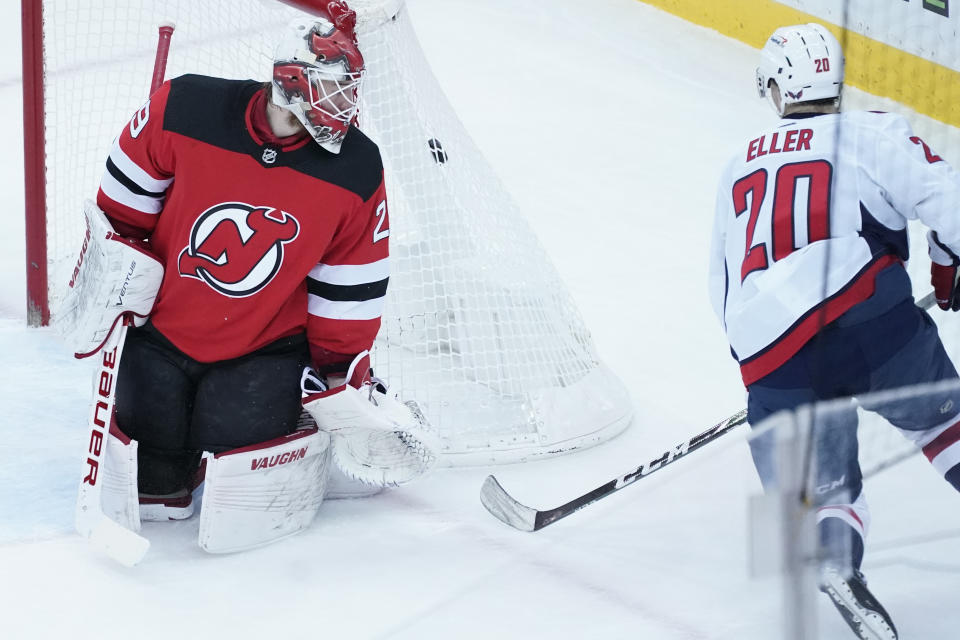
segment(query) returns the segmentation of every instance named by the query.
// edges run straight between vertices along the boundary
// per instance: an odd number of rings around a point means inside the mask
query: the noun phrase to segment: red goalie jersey
[[[167,269],[150,321],[185,354],[205,363],[239,357],[280,338],[305,331],[318,365],[340,361],[371,347],[378,330],[388,281],[388,223],[381,157],[377,146],[353,127],[337,156],[322,149],[307,136],[270,143],[257,133],[256,119],[266,97],[261,83],[185,75],[164,84],[138,112],[113,144],[96,202],[118,226],[140,229]]]

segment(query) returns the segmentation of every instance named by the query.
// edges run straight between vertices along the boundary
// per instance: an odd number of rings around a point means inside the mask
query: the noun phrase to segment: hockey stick
[[[90,432],[83,476],[78,492],[75,519],[76,530],[89,540],[91,544],[119,563],[132,567],[144,557],[150,545],[148,540],[111,519],[104,513],[101,502],[102,486],[105,479],[105,463],[108,436],[115,402],[116,374],[123,348],[130,319],[125,316],[111,333],[101,352],[100,364],[95,379],[94,394],[88,424]]]
[[[165,72],[172,35],[175,29],[175,24],[172,22],[162,22],[158,28],[158,42],[153,73],[151,79],[150,92],[151,96],[162,84],[165,76]]]
[[[537,531],[601,499],[666,466],[693,451],[719,438],[745,422],[747,411],[743,409],[703,432],[677,445],[660,456],[634,469],[559,507],[545,510],[537,510],[520,503],[510,496],[502,487],[493,475],[487,477],[481,489],[481,501],[490,513],[503,522],[521,531]]]
[[[931,309],[936,303],[935,292],[931,291],[916,302],[916,305],[922,309],[927,310]]]
[[[116,373],[125,342],[128,327],[133,319],[125,315],[111,333],[102,348],[99,368],[95,379],[94,394],[88,423],[90,434],[82,479],[78,492],[75,517],[75,526],[78,532],[89,540],[90,544],[121,564],[131,567],[140,562],[148,551],[150,544],[148,540],[113,520],[104,513],[101,500],[102,486],[105,476],[105,462],[108,435],[112,421],[115,401]],[[158,42],[150,88],[150,94],[156,91],[163,82],[171,39],[174,29],[173,23],[165,22],[158,26]]]
[[[745,423],[747,411],[743,409],[703,432],[665,452],[660,456],[558,507],[545,510],[538,510],[520,503],[507,493],[492,474],[486,478],[481,489],[481,502],[492,515],[501,521],[519,530],[532,532],[537,531],[581,509],[666,466],[689,453],[718,439],[738,426]],[[935,304],[935,294],[931,291],[916,303],[918,307],[927,310]]]

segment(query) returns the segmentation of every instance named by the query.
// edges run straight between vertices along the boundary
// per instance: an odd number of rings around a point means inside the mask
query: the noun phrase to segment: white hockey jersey
[[[724,169],[717,195],[709,282],[712,305],[722,322],[747,386],[781,366],[824,326],[873,294],[875,277],[882,269],[908,259],[906,220],[918,219],[937,232],[940,242],[960,255],[960,175],[913,133],[907,121],[898,115],[874,112],[849,112],[781,120],[780,125],[749,140]]]

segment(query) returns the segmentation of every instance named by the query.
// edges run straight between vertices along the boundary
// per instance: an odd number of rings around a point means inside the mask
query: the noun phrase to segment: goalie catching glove
[[[303,405],[315,420],[319,428],[331,434],[334,463],[348,476],[374,486],[393,486],[407,482],[423,474],[435,463],[440,441],[414,402],[404,403],[387,392],[385,385],[371,375],[369,352],[363,351],[353,360],[342,383],[333,385],[334,380],[325,381],[311,369],[305,369],[302,377]]]
[[[140,242],[117,235],[105,214],[93,202],[88,200],[84,202],[87,230],[80,256],[71,278],[67,292],[55,318],[57,328],[80,359],[89,356],[100,350],[122,315],[130,313],[136,326],[143,326],[152,309],[164,275],[163,265]]]

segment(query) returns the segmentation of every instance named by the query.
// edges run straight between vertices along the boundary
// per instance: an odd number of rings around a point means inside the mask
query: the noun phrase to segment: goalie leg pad
[[[111,424],[105,446],[105,462],[101,469],[103,480],[100,498],[102,510],[105,515],[122,526],[133,531],[139,531],[141,527],[141,517],[139,506],[137,483],[137,454],[138,442],[129,438],[118,429],[115,424]]]
[[[330,458],[330,436],[314,428],[303,430],[263,443],[216,454],[206,454],[206,473],[200,520],[199,543],[201,548],[210,553],[228,553],[261,546],[297,533],[310,525],[325,496]]]
[[[158,521],[179,520],[189,518],[194,512],[191,492],[185,489],[173,495],[159,496],[138,493],[138,442],[126,436],[113,424],[110,429],[105,446],[106,464],[102,465],[103,483],[100,497],[102,510],[105,515],[122,526],[135,532],[140,530],[142,521]]]

